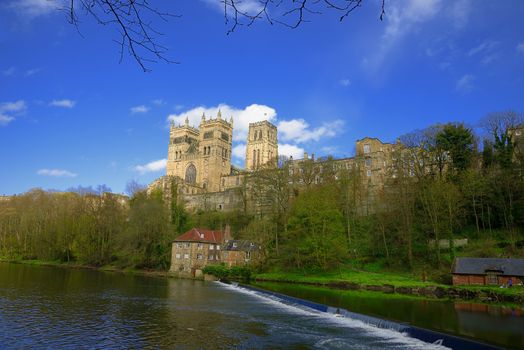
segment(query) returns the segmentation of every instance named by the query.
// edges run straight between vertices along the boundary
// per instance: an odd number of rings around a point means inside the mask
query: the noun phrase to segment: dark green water
[[[497,306],[485,304],[424,299],[377,293],[354,291],[342,291],[310,286],[304,286],[292,284],[266,283],[259,282],[253,285],[269,290],[320,303],[349,310],[355,312],[399,322],[405,322],[417,326],[484,342],[505,347],[524,349],[524,308]]]
[[[78,270],[0,263],[0,349],[443,349],[439,346],[425,343],[392,330],[379,329],[355,320],[336,317],[307,309],[285,304],[243,289],[218,283],[137,276],[86,270]],[[465,318],[460,322],[477,322],[495,324],[500,319],[488,314],[487,319]],[[403,308],[415,318],[417,314],[406,304]],[[326,298],[330,300],[333,296],[316,294],[315,298]],[[337,303],[347,300],[338,298]]]

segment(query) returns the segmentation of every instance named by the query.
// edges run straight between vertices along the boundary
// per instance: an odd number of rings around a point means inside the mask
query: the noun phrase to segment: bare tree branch
[[[158,43],[158,36],[163,35],[152,26],[152,22],[157,19],[166,21],[171,17],[181,17],[170,13],[162,12],[149,4],[150,0],[69,0],[67,7],[63,10],[67,12],[68,22],[72,24],[78,29],[80,22],[78,15],[78,11],[83,11],[92,17],[101,25],[107,25],[115,27],[120,36],[120,40],[114,40],[119,44],[120,63],[122,60],[126,51],[137,63],[144,72],[150,71],[146,63],[162,61],[169,63],[178,63],[167,58],[167,48]]]
[[[224,6],[225,25],[229,25],[228,34],[232,33],[240,26],[250,26],[258,20],[265,20],[270,24],[278,23],[292,29],[298,28],[303,22],[309,22],[308,16],[323,14],[322,10],[335,11],[341,14],[338,20],[342,21],[354,11],[362,6],[365,0],[260,0],[256,1],[238,0],[220,0]],[[380,20],[383,20],[385,13],[385,0],[380,0]]]

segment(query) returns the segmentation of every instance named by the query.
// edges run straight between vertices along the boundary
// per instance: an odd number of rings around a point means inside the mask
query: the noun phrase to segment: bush
[[[212,275],[221,280],[230,280],[228,279],[236,280],[240,280],[245,282],[249,282],[251,275],[251,269],[246,266],[234,266],[229,269],[224,265],[222,264],[220,265],[209,265],[203,268],[203,272],[206,274]]]

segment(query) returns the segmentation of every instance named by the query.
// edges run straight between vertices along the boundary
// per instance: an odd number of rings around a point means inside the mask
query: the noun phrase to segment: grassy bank
[[[339,271],[302,273],[296,272],[284,272],[280,271],[274,272],[260,273],[253,276],[256,281],[281,282],[321,286],[345,290],[360,290],[373,291],[390,294],[401,294],[436,298],[466,300],[478,300],[484,302],[524,304],[524,286],[514,286],[510,288],[501,288],[497,286],[453,286],[430,281],[421,281],[420,277],[407,273],[375,272],[353,269],[344,269]]]
[[[152,276],[167,277],[171,276],[168,271],[145,269],[138,269],[129,267],[123,268],[115,266],[109,265],[100,266],[96,266],[74,262],[49,261],[37,260],[38,259],[30,260],[16,260],[4,258],[0,258],[0,262],[22,264],[26,265],[43,266],[57,267],[61,268],[82,269],[88,269],[101,271],[122,273],[143,275]]]

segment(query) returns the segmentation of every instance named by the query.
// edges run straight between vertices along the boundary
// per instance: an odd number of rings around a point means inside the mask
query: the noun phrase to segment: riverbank
[[[29,265],[40,266],[45,266],[62,268],[79,269],[85,269],[102,271],[109,272],[131,274],[143,275],[147,276],[166,277],[173,277],[173,275],[167,271],[154,270],[148,269],[125,268],[121,268],[114,266],[109,265],[101,266],[94,266],[90,265],[80,264],[73,262],[46,261],[38,260],[17,260],[2,258],[0,258],[0,262],[8,263]]]
[[[471,301],[477,301],[485,303],[518,305],[524,307],[524,287],[515,286],[511,288],[500,288],[496,286],[451,286],[430,281],[424,282],[407,273],[386,273],[374,272],[352,269],[346,269],[341,271],[304,274],[295,272],[272,272],[253,274],[252,279],[258,282],[273,282],[316,286],[340,290],[358,290],[378,293],[386,297],[397,295],[413,296],[434,299],[445,299]],[[109,272],[171,278],[181,278],[167,271],[128,268],[121,268],[109,265],[101,266],[84,265],[73,262],[68,262],[33,260],[17,260],[0,258],[0,262],[77,269],[88,269]]]
[[[275,282],[319,286],[342,290],[361,290],[379,292],[387,294],[398,294],[432,298],[472,301],[474,300],[487,303],[499,303],[524,305],[524,286],[515,286],[511,288],[501,288],[497,286],[454,286],[436,283],[431,281],[423,282],[408,274],[382,273],[348,269],[335,272],[305,274],[293,272],[271,272],[258,274],[253,276],[255,281],[266,282]]]

